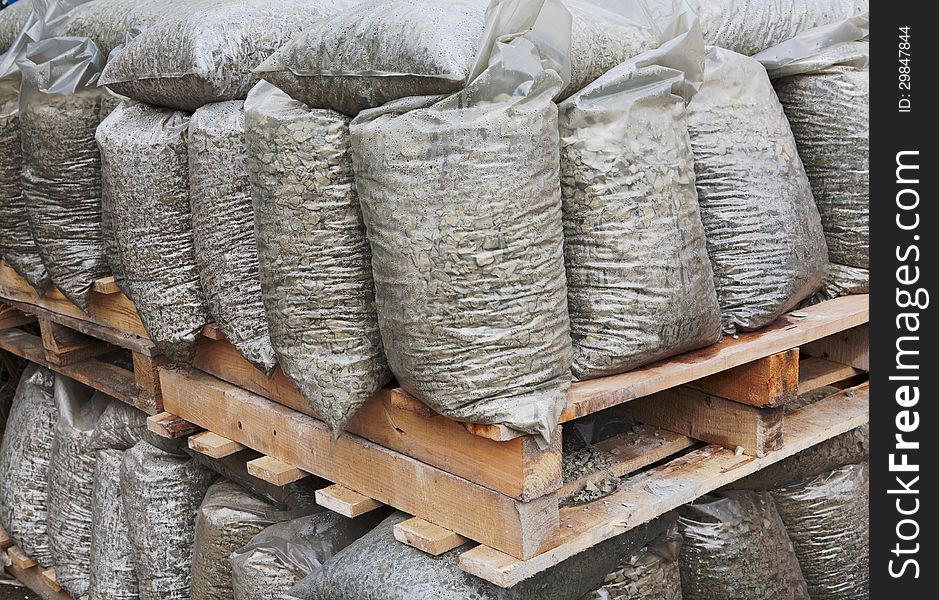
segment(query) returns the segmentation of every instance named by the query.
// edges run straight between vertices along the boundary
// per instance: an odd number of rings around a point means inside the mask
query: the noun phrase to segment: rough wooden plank
[[[698,442],[692,438],[652,426],[643,426],[638,433],[631,432],[610,438],[593,446],[613,464],[608,468],[602,469],[566,483],[559,493],[560,498],[566,498],[592,484],[596,484],[612,477],[623,477],[693,446]]]
[[[14,545],[14,543],[12,539],[6,531],[6,530],[0,527],[0,551],[6,551],[10,547]]]
[[[277,486],[283,486],[307,477],[309,474],[303,471],[298,468],[270,456],[263,456],[247,462],[247,470],[249,474],[262,480]]]
[[[47,361],[55,365],[63,366],[111,352],[115,349],[105,342],[85,335],[45,318],[40,318],[39,322],[41,335]]]
[[[685,384],[716,373],[754,361],[869,322],[869,300],[867,295],[855,295],[834,299],[787,314],[768,327],[758,332],[739,334],[738,339],[726,338],[718,344],[682,355],[622,374],[574,383],[568,393],[566,408],[561,417],[562,423],[574,419],[657,392]]]
[[[476,436],[466,430],[465,425],[439,415],[414,399],[403,405],[393,390],[381,390],[352,417],[346,431],[519,500],[530,500],[553,492],[561,487],[562,471],[561,444],[559,431],[549,448],[541,449],[533,436],[523,436],[501,442]],[[230,343],[203,338],[199,343],[193,366],[218,378],[311,416],[316,416],[305,399],[278,368],[270,378],[247,362]]]
[[[122,293],[113,275],[107,277],[101,278],[95,281],[92,288],[94,292],[105,295]]]
[[[200,431],[204,429],[174,414],[167,412],[164,412],[148,417],[147,426],[148,430],[163,438],[170,439],[178,439]]]
[[[48,587],[41,577],[42,570],[37,566],[26,569],[22,569],[14,565],[9,565],[6,570],[31,591],[30,598],[36,597],[45,600],[72,600],[72,596],[63,590],[56,592]],[[83,597],[78,600],[87,600],[87,597]]]
[[[0,303],[0,330],[16,327],[37,321],[35,317],[18,310],[10,306]]]
[[[301,469],[350,488],[381,502],[425,519],[520,558],[533,556],[553,546],[557,535],[558,502],[554,493],[529,502],[521,502],[425,463],[373,443],[353,434],[344,434],[335,441],[327,426],[318,420],[197,371],[162,370],[161,377],[165,404],[168,410],[202,427]]]
[[[14,545],[7,549],[7,555],[13,565],[14,565],[21,569],[28,569],[37,565],[37,563],[23,552],[19,547]]]
[[[792,348],[690,383],[688,386],[711,395],[758,407],[777,407],[782,406],[796,399],[798,395],[799,373],[799,348]]]
[[[222,458],[244,450],[244,446],[234,441],[209,431],[205,431],[188,437],[188,445],[190,449],[213,458]]]
[[[850,366],[834,362],[826,359],[813,357],[807,357],[800,360],[799,369],[799,394],[804,393],[847,380],[862,374],[864,372]]]
[[[315,491],[316,503],[348,518],[353,518],[382,507],[384,504],[340,485],[333,485]]]
[[[508,441],[527,435],[524,433],[513,429],[505,425],[497,424],[461,423],[464,428],[474,435],[496,441]],[[398,409],[408,411],[428,418],[436,414],[431,408],[402,388],[393,388],[390,393],[391,405]]]
[[[465,538],[451,531],[419,518],[415,517],[394,525],[393,530],[394,537],[399,541],[434,556],[442,554],[460,546],[467,542]]]
[[[801,351],[806,355],[822,358],[850,366],[863,371],[869,371],[869,325],[862,325],[804,345]]]
[[[864,383],[787,414],[787,428],[790,433],[784,447],[761,458],[735,455],[733,451],[714,446],[701,448],[661,466],[630,478],[612,496],[584,505],[561,508],[560,546],[523,562],[487,546],[479,546],[462,554],[458,562],[463,570],[502,587],[510,587],[603,541],[626,532],[641,524],[818,443],[848,431],[868,421],[869,385]]]
[[[56,573],[52,567],[41,571],[40,576],[41,579],[45,585],[55,592],[61,591],[61,587],[58,583]]]
[[[223,333],[217,324],[213,323],[209,323],[203,327],[202,334],[205,337],[210,339],[219,341],[223,341],[227,340],[227,336]]]
[[[159,381],[159,369],[167,364],[165,356],[150,356],[137,352],[132,353],[135,386],[138,391],[138,406],[150,414],[154,414],[163,411],[162,396]]]

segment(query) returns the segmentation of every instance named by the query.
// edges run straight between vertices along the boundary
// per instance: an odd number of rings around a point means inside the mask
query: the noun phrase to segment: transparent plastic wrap
[[[54,429],[58,414],[53,397],[54,373],[32,364],[22,374],[14,397],[0,451],[0,524],[23,551],[40,565],[48,566],[53,563],[48,537],[47,520],[49,463],[52,452]]]
[[[864,15],[824,27],[813,29],[755,56],[767,69],[788,119],[820,213],[832,266],[821,294],[826,299],[844,292],[866,293],[869,262],[869,70],[869,17]]]
[[[724,49],[708,47],[703,85],[689,104],[689,128],[694,158],[699,201],[725,332],[756,330],[770,323],[820,288],[827,272],[827,252],[820,217],[788,123],[763,66],[755,60]]]
[[[104,184],[105,173],[109,168],[106,163],[106,155],[99,150],[102,173],[101,204],[101,224],[103,241],[108,264],[116,283],[123,293],[128,294],[128,289],[124,281],[124,269],[116,239],[116,235],[113,220],[114,203],[111,199],[111,187]],[[119,107],[126,98],[116,94],[104,87],[101,99],[101,117],[102,121]]]
[[[678,559],[682,541],[676,525],[670,527],[668,531],[637,552],[628,556],[618,565],[616,570],[605,576],[603,584],[586,595],[580,600],[682,600],[681,581]]]
[[[110,219],[123,268],[124,285],[137,308],[147,332],[159,350],[173,362],[188,363],[195,352],[195,343],[209,317],[200,285],[193,244],[188,163],[188,131],[190,114],[125,101],[103,121],[97,130],[97,139],[103,159],[102,186],[112,208]]]
[[[27,55],[17,62],[23,74],[19,105],[19,118],[23,152],[22,190],[30,231],[52,281],[67,298],[83,309],[87,309],[94,281],[110,272],[105,253],[101,224],[101,164],[94,136],[100,120],[101,91],[95,86],[105,59],[90,40],[83,38],[50,38],[30,45]]]
[[[264,81],[259,83],[245,103],[246,133],[263,301],[277,362],[321,417],[338,433],[357,409],[390,379],[378,328],[369,248],[355,187],[347,117],[330,110],[310,109]]]
[[[29,18],[32,13],[32,0],[19,0],[13,4],[6,7],[0,11],[0,53],[4,52],[11,46],[18,35],[26,25]]]
[[[699,14],[706,43],[728,49],[746,55],[752,55],[789,39],[806,30],[859,15],[869,10],[869,0],[689,0],[690,4]]]
[[[485,12],[490,0],[458,0],[442,3],[431,0],[369,0],[332,16],[295,37],[256,69],[260,76],[295,98],[311,106],[327,108],[349,115],[407,96],[433,95],[455,92],[465,85],[485,24]]]
[[[243,104],[240,100],[204,105],[193,114],[189,128],[189,171],[194,249],[201,283],[211,315],[228,340],[257,368],[270,375],[276,365],[262,300],[250,183],[248,173]]]
[[[265,501],[251,494],[239,485],[229,481],[222,480],[215,483],[209,488],[197,513],[196,520],[192,564],[192,600],[231,600],[233,595],[231,566],[228,557],[267,527],[288,517]]]
[[[385,513],[379,509],[350,520],[332,511],[320,509],[317,513],[273,525],[260,532],[246,545],[231,554],[230,559],[234,600],[287,600],[289,589],[302,579],[320,568],[327,560],[378,525]]]
[[[85,3],[73,10],[62,28],[62,35],[87,37],[93,40],[97,47],[106,55],[124,43],[126,34],[135,31],[144,30],[150,26],[170,16],[178,15],[195,4],[194,0],[94,0]]]
[[[108,449],[97,451],[93,496],[90,567],[90,582],[88,594],[90,600],[137,600],[139,595],[133,549],[129,539],[129,527],[120,490],[120,474],[124,451]]]
[[[720,336],[720,313],[695,190],[694,162],[687,126],[685,104],[701,81],[705,48],[696,25],[687,13],[672,18],[684,22],[684,32],[668,43],[617,66],[558,106],[561,149],[561,182],[565,238],[564,248],[574,355],[572,369],[575,378],[583,379],[616,373],[716,342]]]
[[[166,453],[143,440],[125,453],[121,471],[121,494],[128,522],[141,600],[188,600],[191,596],[191,570],[196,512],[208,488],[216,476],[212,472],[191,460]]]
[[[557,108],[552,99],[565,84],[557,72],[566,71],[570,13],[558,1],[505,0],[494,4],[471,82],[464,91],[438,101],[436,97],[408,98],[360,114],[351,125],[355,180],[370,240],[380,330],[387,359],[400,384],[436,411],[459,421],[502,424],[549,440],[560,415],[570,380],[571,347],[564,265],[559,170]]]
[[[665,530],[673,519],[663,518],[635,527],[627,533],[605,541],[509,588],[501,588],[462,571],[458,565],[459,555],[473,546],[469,543],[436,557],[399,542],[393,537],[393,526],[410,517],[397,511],[372,530],[324,563],[322,567],[293,587],[287,597],[303,600],[360,600],[365,599],[398,600],[577,600],[599,584],[605,575],[613,569],[621,557],[635,552]]]
[[[724,493],[707,495],[679,509],[679,529],[684,541],[680,554],[680,572],[682,583],[682,599],[690,600],[808,600],[809,596],[794,550],[770,494],[763,492],[729,491]]]
[[[148,27],[109,62],[102,76],[102,82],[116,92],[134,99],[156,105],[191,111],[211,102],[243,99],[259,79],[251,71],[299,32],[351,4],[353,0],[193,0],[187,7]]]
[[[828,600],[855,600],[869,597],[869,485],[866,465],[853,464],[791,485],[770,490],[793,545],[811,597]]]

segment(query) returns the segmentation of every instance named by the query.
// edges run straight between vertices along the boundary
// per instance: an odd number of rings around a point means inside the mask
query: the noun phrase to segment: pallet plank
[[[165,439],[175,439],[182,438],[202,430],[202,428],[192,423],[185,420],[174,414],[167,412],[162,412],[147,418],[147,426],[148,430]]]
[[[77,332],[45,318],[39,318],[41,336],[45,351],[46,360],[52,364],[60,366],[66,366],[85,359],[95,357],[113,351],[113,347],[104,342]]]
[[[58,584],[55,569],[49,568],[41,571],[40,576],[41,580],[51,589],[55,592],[61,591],[62,587]]]
[[[13,565],[21,569],[28,569],[37,565],[37,563],[23,552],[19,547],[15,545],[7,548],[7,555]]]
[[[799,373],[799,348],[792,348],[687,384],[692,388],[712,395],[757,407],[777,407],[782,406],[796,399],[798,395]]]
[[[0,303],[0,330],[16,327],[37,321],[35,317],[18,310],[10,306]]]
[[[862,371],[869,371],[869,325],[864,325],[838,332],[833,335],[805,344],[801,349],[803,353],[807,355],[826,359],[853,367]]]
[[[626,532],[665,513],[818,443],[851,430],[867,422],[869,405],[869,385],[864,383],[787,414],[787,429],[791,432],[784,447],[761,458],[735,455],[732,451],[713,446],[701,448],[666,464],[629,479],[612,495],[584,506],[563,507],[561,511],[560,546],[523,562],[487,546],[479,546],[460,555],[459,562],[461,569],[501,587],[510,587],[603,541]]]
[[[310,475],[300,469],[270,456],[263,456],[247,462],[247,470],[249,474],[262,480],[277,486],[284,486],[304,478]]]
[[[393,535],[399,541],[431,555],[438,556],[468,542],[465,538],[451,531],[419,518],[414,517],[405,521],[395,524],[393,528]]]
[[[807,357],[800,360],[799,392],[801,394],[850,379],[862,374],[863,372],[850,366],[835,362],[826,359],[813,357]]]
[[[349,518],[353,518],[384,506],[382,503],[340,485],[334,485],[314,491],[317,504]]]
[[[109,276],[96,280],[93,284],[93,291],[105,295],[122,293],[117,283],[114,276]]]
[[[190,449],[213,458],[223,458],[244,450],[244,446],[234,441],[209,431],[205,431],[188,437],[188,445]]]
[[[529,502],[521,502],[425,463],[380,446],[353,434],[344,434],[335,440],[325,423],[198,371],[162,370],[161,379],[166,409],[193,423],[291,465],[357,491],[387,505],[393,506],[518,557],[531,557],[553,546],[557,533],[558,505],[556,496],[551,494]]]

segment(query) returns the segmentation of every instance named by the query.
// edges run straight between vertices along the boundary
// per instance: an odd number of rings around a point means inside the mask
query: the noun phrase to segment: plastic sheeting
[[[331,17],[295,37],[256,69],[260,76],[297,99],[314,107],[330,108],[349,115],[407,96],[443,94],[457,91],[465,85],[485,24],[485,14],[489,0],[458,0],[442,3],[431,0],[369,0]]]
[[[62,35],[87,37],[92,39],[105,56],[125,42],[125,35],[132,32],[143,30],[167,17],[179,14],[194,4],[193,0],[93,0],[83,4],[71,12],[67,21],[63,24]]]
[[[680,554],[680,571],[682,583],[682,599],[688,600],[808,600],[809,596],[795,553],[771,496],[764,492],[730,491],[720,494],[708,495],[680,509],[679,528],[684,541]]]
[[[725,48],[746,55],[752,55],[791,38],[803,31],[858,15],[869,11],[869,0],[688,0],[692,7],[699,13],[706,43]]]
[[[103,243],[108,264],[116,283],[123,293],[127,294],[128,290],[124,280],[124,270],[117,242],[113,220],[114,204],[111,198],[111,187],[107,185],[102,185],[101,192],[101,223]],[[117,109],[126,98],[115,94],[106,88],[103,88],[100,113],[102,121],[109,115]],[[102,171],[102,181],[104,181],[105,173],[109,168],[106,164],[106,153],[99,152]]]
[[[371,244],[379,323],[387,359],[400,384],[436,411],[461,421],[504,424],[549,440],[560,415],[570,379],[571,347],[567,309],[560,194],[557,108],[552,99],[564,84],[557,71],[566,71],[566,28],[571,16],[561,3],[506,0],[490,9],[489,46],[483,45],[472,82],[464,91],[434,103],[436,97],[400,100],[360,114],[351,125],[355,180]],[[510,33],[529,30],[513,38]]]
[[[234,600],[287,600],[290,588],[302,579],[319,569],[327,560],[375,527],[384,515],[384,511],[373,511],[351,520],[331,511],[320,509],[317,513],[270,526],[259,533],[246,545],[230,555]]]
[[[327,110],[310,109],[264,81],[251,92],[245,106],[248,150],[257,237],[262,295],[272,342],[280,366],[322,418],[338,433],[358,408],[391,378],[382,350],[375,309],[370,255],[353,175],[347,116]]]
[[[191,570],[196,512],[215,474],[191,460],[168,454],[143,440],[126,452],[121,470],[121,490],[136,566],[140,600],[188,600],[191,595]]]
[[[201,284],[211,315],[228,340],[256,367],[268,374],[272,372],[276,363],[262,303],[258,259],[250,185],[248,174],[243,103],[238,101],[205,105],[194,113],[189,125],[189,169],[194,249]]]
[[[118,93],[150,104],[192,111],[211,102],[243,99],[259,79],[251,72],[295,34],[350,4],[350,0],[195,0],[190,6],[147,28],[110,61],[102,76],[102,82]]]
[[[695,190],[694,160],[687,128],[685,101],[692,96],[703,75],[704,46],[699,29],[685,21],[685,32],[665,45],[619,65],[558,106],[561,147],[561,181],[565,239],[564,247],[574,356],[572,370],[575,378],[582,379],[612,374],[716,342],[720,336],[720,313]]]
[[[704,83],[689,105],[689,128],[694,156],[699,201],[725,331],[758,329],[768,324],[820,288],[827,270],[827,253],[820,218],[788,122],[763,67],[752,58],[710,46],[706,57]]]
[[[158,348],[171,362],[188,363],[194,355],[196,339],[209,319],[199,280],[193,244],[188,163],[188,130],[190,114],[125,101],[112,112],[98,127],[97,138],[103,160],[102,185],[112,209],[110,220],[123,268],[124,286],[135,304],[148,334]]]
[[[677,525],[673,525],[666,533],[660,536],[638,552],[629,556],[612,572],[604,578],[604,583],[590,593],[584,596],[581,600],[682,600],[681,581],[678,561],[682,538],[677,529]]]
[[[251,494],[235,483],[223,480],[215,483],[209,488],[201,505],[197,512],[192,563],[192,600],[230,600],[233,596],[231,566],[228,559],[231,553],[242,547],[265,528],[287,517],[265,501]]]
[[[120,473],[124,453],[118,449],[98,450],[96,461],[93,497],[90,567],[90,583],[88,593],[90,600],[138,600],[139,594],[133,550],[129,537],[129,528],[120,489]]]
[[[865,16],[811,30],[755,56],[767,69],[788,119],[820,213],[827,243],[829,260],[833,265],[821,294],[825,299],[846,293],[866,293],[868,288],[869,248],[869,74],[867,67],[869,56],[869,18]]]
[[[53,397],[54,373],[41,367],[31,365],[23,372],[14,397],[0,451],[0,524],[23,551],[40,564],[52,565],[52,558],[47,531],[47,487],[55,424],[58,414]]]
[[[829,600],[853,600],[869,597],[869,483],[865,464],[853,464],[788,486],[775,489],[771,492],[794,547],[811,597]]]

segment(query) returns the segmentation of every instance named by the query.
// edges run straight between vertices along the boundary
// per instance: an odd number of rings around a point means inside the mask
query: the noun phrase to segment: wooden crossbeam
[[[333,485],[315,491],[316,503],[348,518],[353,518],[382,507],[384,504],[340,485]]]
[[[244,446],[234,441],[209,431],[205,431],[188,437],[188,445],[190,449],[213,458],[222,458],[236,453],[245,449]]]
[[[247,470],[249,474],[262,480],[277,486],[283,486],[295,482],[310,475],[296,467],[295,467],[270,456],[264,456],[259,458],[252,460],[247,463]]]
[[[148,417],[147,426],[148,430],[163,438],[170,439],[175,439],[182,438],[202,430],[202,428],[171,413],[167,412],[164,412]]]
[[[443,554],[468,542],[465,538],[451,531],[419,518],[415,517],[394,525],[393,530],[394,537],[399,541],[434,556]]]

